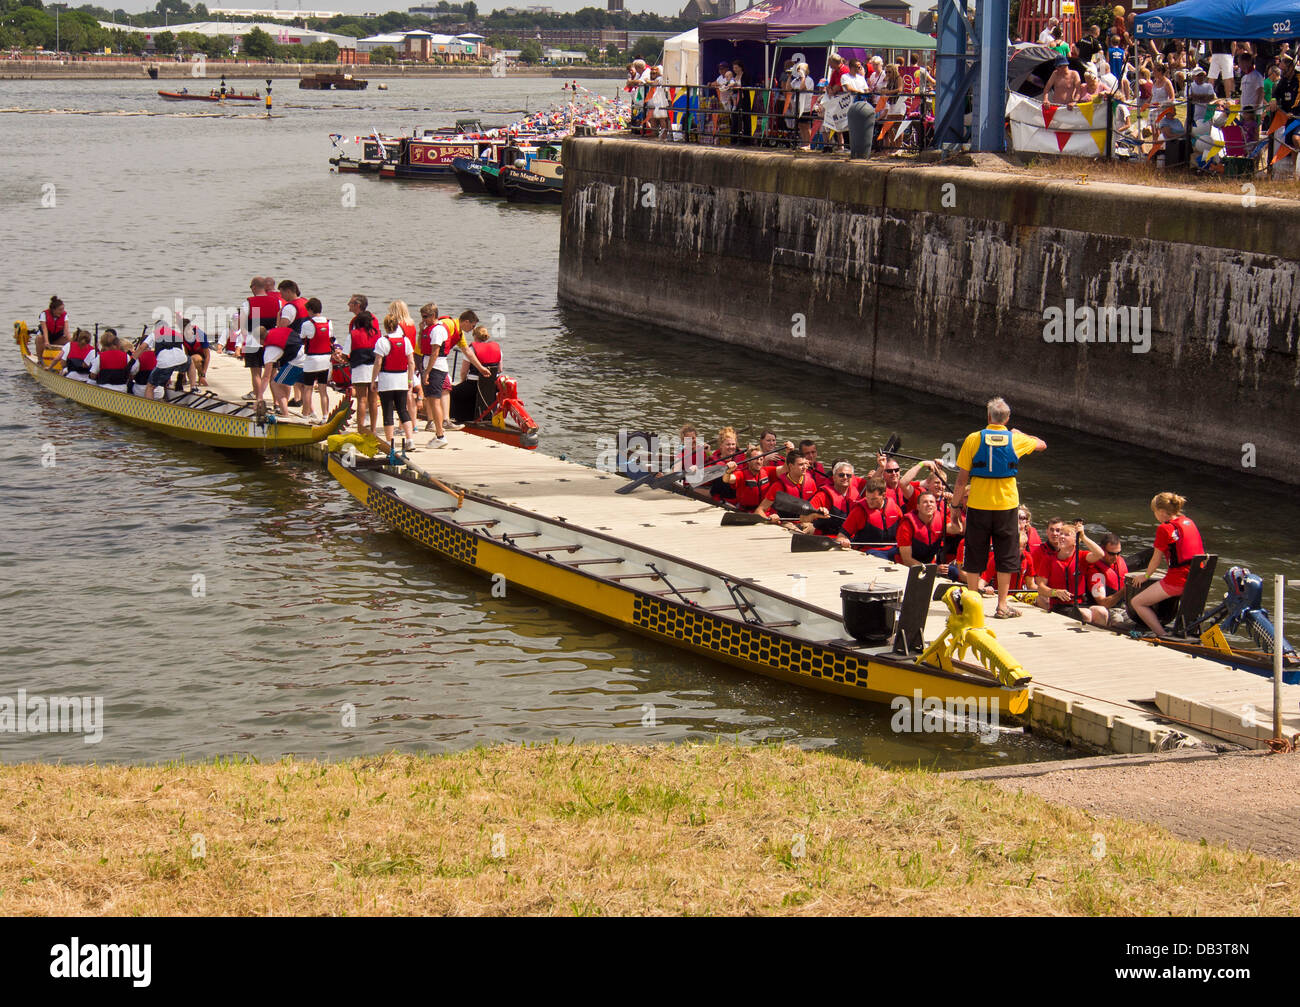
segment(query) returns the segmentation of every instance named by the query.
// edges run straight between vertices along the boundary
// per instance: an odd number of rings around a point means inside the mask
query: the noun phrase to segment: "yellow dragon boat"
[[[208,392],[186,393],[168,390],[165,399],[157,400],[105,388],[70,378],[40,365],[30,347],[30,332],[26,323],[19,321],[14,325],[14,336],[28,374],[40,385],[62,397],[122,420],[182,439],[222,448],[258,450],[274,450],[316,443],[336,433],[346,420],[349,408],[346,401],[333,411],[325,423],[316,425],[260,413],[251,403],[228,401]]]
[[[331,440],[328,471],[349,493],[398,532],[441,557],[525,591],[641,634],[769,677],[861,700],[888,703],[898,696],[972,709],[980,703],[1016,717],[1027,709],[1029,677],[984,625],[982,602],[977,595],[955,585],[935,589],[936,567],[911,568],[904,589],[895,591],[884,620],[859,619],[861,601],[871,610],[875,585],[847,585],[841,589],[843,612],[835,612],[695,561],[525,509],[443,483],[399,456],[365,458],[341,438]],[[924,623],[934,597],[942,597],[949,613],[944,630],[927,646],[923,637]]]

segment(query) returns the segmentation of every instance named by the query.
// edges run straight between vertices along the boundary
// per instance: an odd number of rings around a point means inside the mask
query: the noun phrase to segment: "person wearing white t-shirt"
[[[159,321],[143,340],[137,346],[134,357],[138,360],[141,351],[146,348],[156,353],[156,361],[148,380],[148,396],[157,399],[165,399],[165,390],[172,377],[188,373],[189,359],[185,351],[181,337],[175,330]]]
[[[1264,78],[1255,67],[1253,56],[1246,54],[1239,57],[1242,72],[1241,83],[1241,108],[1252,108],[1258,111],[1264,103],[1263,94]]]
[[[95,355],[90,368],[90,377],[99,387],[128,394],[133,374],[138,371],[139,363],[130,359],[130,354],[122,345],[114,329],[107,328],[101,338],[100,350]]]
[[[1039,44],[1049,46],[1055,42],[1054,31],[1059,25],[1059,20],[1053,16],[1040,34],[1038,40]]]
[[[51,364],[49,370],[61,364],[61,371],[64,376],[83,383],[94,383],[91,371],[97,356],[91,334],[85,330],[77,329],[71,340],[62,345],[58,356]]]
[[[309,317],[303,324],[300,333],[302,340],[302,372],[298,388],[304,418],[309,422],[318,423],[330,414],[328,391],[329,376],[332,356],[335,349],[331,322],[321,314],[322,306],[320,300],[314,297],[307,300],[306,307]],[[319,414],[311,412],[311,400],[313,389],[318,390],[321,407]]]
[[[435,440],[430,444],[440,447],[446,444],[444,429],[459,430],[463,425],[450,420],[451,377],[449,363],[450,353],[459,349],[480,374],[486,376],[490,373],[481,364],[465,338],[466,331],[471,333],[479,318],[473,310],[466,310],[456,319],[448,317],[438,318],[430,333],[431,351],[425,378],[426,398],[432,405]]]
[[[414,377],[414,346],[390,314],[382,322],[386,333],[378,339],[375,347],[378,392],[382,409],[385,440],[392,445],[395,412],[401,424],[408,445],[413,443],[414,433],[412,418],[409,407],[409,393]]]

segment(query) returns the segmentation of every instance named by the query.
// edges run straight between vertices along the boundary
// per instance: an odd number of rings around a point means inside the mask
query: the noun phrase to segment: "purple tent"
[[[744,63],[747,80],[755,84],[770,71],[768,47],[780,40],[861,12],[861,8],[844,0],[760,0],[751,7],[725,18],[702,23],[699,28],[701,84],[709,83],[717,76],[719,61],[739,59]]]

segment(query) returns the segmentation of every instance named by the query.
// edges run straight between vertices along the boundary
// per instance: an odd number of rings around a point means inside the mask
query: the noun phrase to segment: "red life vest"
[[[854,544],[879,545],[895,545],[897,540],[897,528],[902,519],[901,511],[892,501],[886,500],[879,509],[870,509],[865,500],[861,500],[854,506],[845,522],[844,532]]]
[[[287,347],[290,337],[294,335],[294,330],[288,326],[278,326],[269,330],[266,335],[264,340],[265,346],[272,347],[277,347],[283,349]]]
[[[250,316],[249,323],[251,328],[263,326],[269,329],[275,327],[282,305],[282,301],[278,294],[270,293],[258,295],[248,298]]]
[[[903,522],[910,526],[911,538],[910,546],[913,558],[923,563],[936,562],[943,540],[944,528],[943,518],[937,511],[929,523],[922,522],[917,512],[913,511],[903,515]]]
[[[150,373],[156,365],[157,353],[146,347],[139,351],[137,359],[140,365],[134,381],[142,382]]]
[[[1164,523],[1170,528],[1170,543],[1167,550],[1167,563],[1170,568],[1189,566],[1194,557],[1206,553],[1199,530],[1192,520],[1181,514]]]
[[[442,316],[437,319],[435,324],[443,326],[449,337],[439,346],[438,357],[444,357],[448,355],[453,347],[459,343],[463,336],[458,320],[448,316]]]
[[[735,501],[737,506],[746,510],[754,510],[762,500],[770,482],[767,468],[762,468],[759,473],[752,473],[747,464],[737,468],[734,473],[735,479],[733,485],[736,492]]]
[[[349,365],[353,367],[373,364],[375,360],[374,348],[380,336],[379,331],[372,326],[367,328],[352,328],[349,333],[351,348],[349,355]]]
[[[303,324],[311,317],[306,307],[306,298],[300,296],[285,304],[295,309],[294,319],[289,323],[289,327],[296,333],[300,333]]]
[[[475,355],[484,367],[490,369],[500,364],[502,357],[501,347],[493,341],[488,340],[474,343],[473,347]]]
[[[784,492],[804,500],[810,500],[817,493],[817,487],[811,475],[805,472],[802,483],[797,485],[786,475],[776,475],[773,482],[777,492]]]
[[[833,485],[833,480],[831,476],[827,474],[822,463],[819,462],[814,465],[809,466],[807,472],[813,478],[814,482],[819,489],[823,489]]]
[[[66,373],[72,373],[89,374],[89,365],[87,359],[93,351],[93,347],[89,344],[72,344],[69,348],[64,368]]]
[[[1123,585],[1128,573],[1126,561],[1122,556],[1117,556],[1114,566],[1103,561],[1088,565],[1088,584],[1090,591],[1095,586],[1101,585],[1106,596],[1117,593]]]
[[[1023,551],[1020,557],[1020,568],[1012,573],[1009,583],[1009,590],[1013,591],[1024,590],[1032,590],[1035,570],[1034,560],[1029,551]],[[986,584],[996,585],[996,563],[991,549],[983,578]],[[959,564],[963,558],[960,554],[956,559]]]
[[[387,373],[393,373],[406,372],[408,368],[408,348],[411,344],[404,333],[395,332],[387,335],[386,337],[390,345],[390,350],[385,356],[383,361],[382,370]]]
[[[56,316],[51,317],[48,311],[44,312],[46,323],[48,338],[52,340],[60,339],[64,336],[66,329],[66,310],[63,310]]]
[[[422,356],[432,356],[433,348],[431,337],[432,331],[436,327],[436,323],[424,327],[419,333],[418,348],[418,353]]]
[[[311,320],[315,331],[306,344],[306,354],[314,356],[330,355],[333,347],[332,341],[331,324],[329,320],[319,316]]]
[[[123,349],[111,348],[101,352],[99,356],[99,370],[95,381],[101,385],[125,385],[129,381],[131,361],[130,356]]]
[[[153,349],[159,353],[171,349],[183,349],[184,344],[180,334],[170,327],[159,325],[153,335]]]
[[[417,327],[412,323],[399,323],[399,327],[410,343],[413,348],[416,344],[417,336]]]
[[[846,493],[841,494],[830,485],[823,485],[810,501],[813,507],[825,506],[830,516],[814,518],[813,524],[818,534],[834,537],[839,534],[851,508],[857,503],[859,496],[856,488],[851,485]]]

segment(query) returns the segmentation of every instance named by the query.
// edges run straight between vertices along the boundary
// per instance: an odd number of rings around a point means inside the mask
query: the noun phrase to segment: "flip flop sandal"
[[[993,618],[1002,619],[1020,618],[1022,613],[1014,609],[1007,609],[996,611]]]

